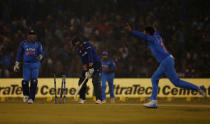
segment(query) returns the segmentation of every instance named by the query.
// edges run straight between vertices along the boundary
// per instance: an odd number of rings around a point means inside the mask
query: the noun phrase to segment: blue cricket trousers
[[[175,63],[173,58],[170,56],[169,56],[161,62],[158,68],[153,75],[151,79],[152,83],[152,94],[150,98],[150,100],[156,100],[157,98],[158,89],[158,85],[160,78],[162,78],[164,74],[168,77],[171,82],[177,87],[183,88],[185,89],[198,90],[199,88],[199,87],[195,85],[185,81],[179,79],[179,78],[176,73],[175,66],[174,68]]]
[[[32,79],[37,79],[39,74],[40,62],[35,62],[37,63],[23,63],[23,79],[27,81],[34,80]]]
[[[110,97],[110,98],[114,98],[114,84],[113,86],[114,75],[112,74],[102,74],[102,100],[106,100],[106,91],[105,93],[106,89],[106,82],[108,82]]]

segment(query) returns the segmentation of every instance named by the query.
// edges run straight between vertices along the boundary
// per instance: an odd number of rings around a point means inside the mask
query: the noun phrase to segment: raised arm
[[[131,34],[141,39],[146,40],[148,39],[147,34],[146,36],[143,32],[139,32],[137,31],[133,30],[132,29]]]
[[[137,31],[133,30],[132,29],[130,25],[128,24],[127,23],[125,27],[124,27],[126,31],[130,32],[131,34],[141,39],[146,40],[147,40],[147,35],[146,35],[142,32]]]
[[[132,34],[133,35],[140,39],[145,40],[150,44],[153,43],[154,38],[153,37],[153,36],[148,35],[143,32],[139,32],[139,31],[132,30],[131,26],[128,24],[125,26],[125,30],[126,30]]]

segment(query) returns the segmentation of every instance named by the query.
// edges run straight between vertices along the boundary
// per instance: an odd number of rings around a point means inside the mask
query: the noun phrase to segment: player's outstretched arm
[[[131,34],[139,38],[140,39],[147,40],[148,39],[147,36],[148,35],[146,35],[142,32],[137,31],[133,30],[132,29]]]
[[[129,32],[133,35],[141,39],[146,40],[147,40],[147,35],[146,35],[142,32],[137,32],[139,31],[132,30],[131,26],[127,23],[125,27],[124,28],[125,30]]]

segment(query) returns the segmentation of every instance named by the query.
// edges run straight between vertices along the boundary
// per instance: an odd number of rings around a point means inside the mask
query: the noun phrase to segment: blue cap
[[[108,56],[108,52],[107,51],[103,51],[102,54],[104,56]]]

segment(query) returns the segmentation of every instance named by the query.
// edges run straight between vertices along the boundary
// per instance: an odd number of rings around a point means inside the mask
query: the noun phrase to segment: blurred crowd
[[[127,23],[131,24],[135,30],[143,31],[144,27],[148,25],[155,25],[162,36],[165,44],[167,48],[175,58],[177,72],[180,77],[209,77],[210,73],[210,56],[209,52],[210,46],[210,18],[209,14],[210,10],[208,0],[130,0],[132,1],[124,0],[51,0],[8,0],[6,1],[0,1],[0,77],[21,77],[22,73],[14,73],[13,68],[19,43],[26,38],[28,28],[34,28],[37,32],[38,38],[42,43],[45,53],[45,58],[42,62],[40,72],[40,77],[49,77],[55,74],[65,74],[71,77],[75,77],[80,74],[81,68],[80,60],[71,44],[72,37],[79,35],[84,40],[89,40],[95,46],[100,56],[103,51],[108,51],[110,56],[115,62],[117,66],[116,77],[150,77],[158,66],[147,45],[144,40],[139,40],[123,30],[123,26]]]

